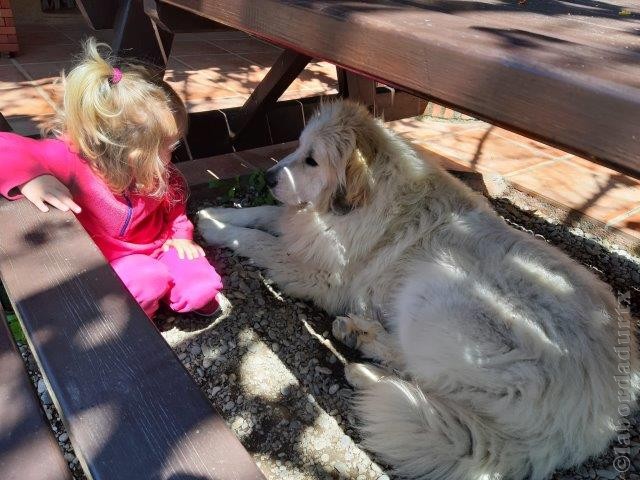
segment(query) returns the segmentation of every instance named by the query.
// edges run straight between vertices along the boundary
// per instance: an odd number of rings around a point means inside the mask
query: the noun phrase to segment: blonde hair
[[[119,59],[113,55],[109,46],[90,38],[83,45],[84,54],[80,62],[66,75],[62,75],[64,90],[63,104],[45,133],[66,137],[114,193],[121,194],[132,188],[137,193],[157,197],[165,195],[169,189],[168,181],[169,169],[158,153],[170,138],[181,138],[186,130],[187,114],[185,106],[174,90],[163,80],[161,75],[144,65]],[[114,76],[114,66],[121,70],[122,76],[118,82]]]

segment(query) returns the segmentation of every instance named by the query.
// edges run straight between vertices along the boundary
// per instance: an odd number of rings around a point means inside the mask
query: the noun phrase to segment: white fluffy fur
[[[366,445],[401,476],[418,479],[544,479],[556,469],[577,464],[605,449],[613,435],[621,402],[614,375],[620,375],[621,360],[613,349],[619,344],[617,304],[608,286],[556,249],[506,225],[481,197],[435,165],[423,161],[411,148],[355,103],[326,103],[302,133],[298,150],[273,168],[269,175],[278,182],[272,191],[286,206],[245,209],[208,209],[200,212],[199,228],[209,243],[228,246],[264,267],[286,293],[311,300],[338,317],[334,323],[334,334],[383,366],[350,365],[346,375],[362,393],[356,404]],[[632,405],[640,386],[637,345],[631,328],[632,336],[621,339],[631,350],[629,390]]]

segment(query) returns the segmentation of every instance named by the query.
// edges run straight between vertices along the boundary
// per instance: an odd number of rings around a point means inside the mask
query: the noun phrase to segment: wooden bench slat
[[[0,470],[3,480],[71,480],[72,476],[58,444],[50,429],[30,381],[24,364],[11,336],[2,307],[0,305]]]
[[[298,142],[294,141],[254,149],[208,157],[175,164],[185,178],[190,187],[194,188],[203,186],[214,180],[229,178],[249,174],[256,170],[266,170],[297,148]]]
[[[182,478],[259,480],[264,478],[251,458],[179,362],[174,353],[125,288],[74,216],[54,210],[43,215],[25,200],[0,203],[0,275],[28,337],[31,348],[52,391],[52,398],[60,412],[82,466],[91,478],[125,480]]]
[[[238,2],[222,0],[159,0],[253,34],[272,43],[321,59],[422,96],[430,97],[501,126],[631,172],[640,173],[640,81],[640,37],[631,33],[629,27],[638,24],[638,14],[620,15],[625,3],[615,0],[608,9],[594,1],[578,5],[560,4],[554,0],[538,0],[524,3],[481,0],[473,2],[396,0],[350,1],[262,0],[258,2]]]

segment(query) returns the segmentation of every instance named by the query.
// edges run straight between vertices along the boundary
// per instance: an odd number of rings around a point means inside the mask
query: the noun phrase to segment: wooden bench
[[[218,0],[156,0],[159,5],[170,5],[251,34],[286,49],[283,58],[297,55],[326,60],[350,72],[366,77],[369,83],[359,82],[358,95],[365,103],[373,103],[377,80],[420,97],[433,99],[474,116],[635,175],[640,173],[640,82],[640,36],[636,35],[639,13],[626,10],[623,1],[570,3],[551,0],[497,2],[490,0],[417,2],[413,0],[331,1],[262,0],[258,2]],[[261,91],[260,98],[269,98],[266,78],[256,91]]]
[[[71,473],[47,422],[27,373],[25,367],[8,328],[3,310],[0,305],[0,471],[4,480],[71,480]]]
[[[11,202],[0,199],[0,279],[6,290],[83,468],[89,478],[100,479],[139,480],[145,478],[244,480],[265,479],[252,459],[186,371],[158,331],[120,281],[90,238],[72,214],[53,209],[44,215],[25,199]],[[0,310],[0,470],[3,479],[68,479],[70,475],[55,439],[46,424],[21,360],[9,335],[4,317]]]

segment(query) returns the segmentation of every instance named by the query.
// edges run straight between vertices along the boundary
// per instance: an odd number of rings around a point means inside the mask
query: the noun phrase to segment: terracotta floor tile
[[[640,240],[640,213],[635,213],[637,214],[631,216],[612,225],[612,227],[622,231],[627,234],[632,236]]]
[[[385,123],[388,127],[401,134],[408,139],[417,141],[440,137],[440,136],[454,134],[461,134],[466,131],[478,129],[476,123],[459,122],[461,123],[448,122],[414,117],[412,118],[407,118]]]
[[[542,152],[546,155],[559,158],[567,155],[567,152],[526,137],[499,127],[494,127],[493,134],[524,144],[534,149]]]
[[[206,72],[196,71],[168,69],[165,75],[165,79],[178,93],[184,101],[189,102],[212,99],[216,97],[223,97],[236,96],[238,93],[225,87],[227,83],[223,76],[210,75]]]
[[[0,89],[15,88],[17,84],[23,84],[26,80],[19,70],[10,64],[8,65],[0,66]]]
[[[265,76],[268,69],[254,64],[244,59],[232,54],[226,54],[224,55],[203,55],[183,57],[175,57],[195,70],[199,70],[225,87],[234,91],[239,94],[250,94]]]
[[[57,29],[49,25],[40,23],[26,22],[20,22],[18,21],[15,26],[18,34],[24,36],[42,34],[50,34],[54,35],[60,33]],[[53,38],[52,41],[56,41]]]
[[[314,90],[320,93],[324,92],[326,89],[337,88],[338,86],[337,78],[332,78],[327,76],[322,73],[316,72],[307,67],[307,69],[300,74],[296,81],[296,85],[299,85],[301,89]]]
[[[334,68],[327,68],[327,64],[314,62],[309,64],[306,68],[287,90],[286,93],[296,92],[302,90],[312,90],[319,94],[337,88],[337,76]],[[280,51],[275,51],[243,54],[238,54],[256,67],[265,67],[264,76],[274,63],[280,54]]]
[[[0,111],[5,117],[14,116],[22,116],[29,115],[33,116],[42,115],[48,115],[54,113],[52,106],[40,95],[34,87],[30,86],[19,85],[15,88],[0,90]]]
[[[583,167],[579,161],[568,160],[555,163],[553,165],[541,168],[534,171],[513,176],[509,180],[519,186],[534,192],[605,223],[614,218],[640,205],[640,181],[615,173],[611,174]]]
[[[178,41],[174,41],[171,50],[171,55],[176,57],[207,54],[225,54],[229,52],[216,46],[209,42],[201,40],[180,40]]]
[[[112,29],[94,31],[87,27],[83,29],[71,30],[62,30],[61,33],[68,38],[72,45],[78,46],[78,51],[80,43],[90,37],[95,37],[98,41],[110,44],[113,39],[114,34]]]
[[[210,41],[219,47],[233,53],[255,53],[273,51],[279,51],[277,47],[271,45],[253,38],[247,38],[245,39],[214,39]]]
[[[260,66],[266,67],[270,68],[274,63],[281,53],[281,51],[275,50],[270,51],[262,52],[251,52],[239,54],[240,56],[244,58],[248,61]]]
[[[80,46],[72,45],[30,45],[20,45],[21,49],[19,55],[16,56],[16,60],[23,64],[32,63],[53,62],[62,61],[60,62],[70,61],[68,60],[80,52]]]
[[[52,81],[59,78],[62,71],[69,72],[74,65],[74,62],[48,62],[44,63],[33,63],[21,64],[22,68],[35,80],[48,79]]]
[[[205,40],[209,41],[235,39],[247,39],[251,38],[249,35],[243,32],[232,30],[217,30],[219,31],[204,32],[177,33],[174,40]]]
[[[220,110],[230,108],[238,107],[243,105],[248,97],[248,95],[233,95],[235,96],[193,99],[185,101],[188,111],[192,113],[214,110]]]
[[[510,140],[493,133],[493,127],[467,130],[438,138],[429,138],[429,147],[437,153],[450,157],[454,161],[466,165],[477,171],[496,173],[503,175],[519,171],[558,158],[547,155],[545,149],[528,146]]]
[[[52,29],[41,29],[37,31],[33,31],[25,32],[20,26],[16,27],[18,39],[21,48],[28,45],[31,46],[54,45],[69,45],[73,43],[71,39],[64,35]]]

